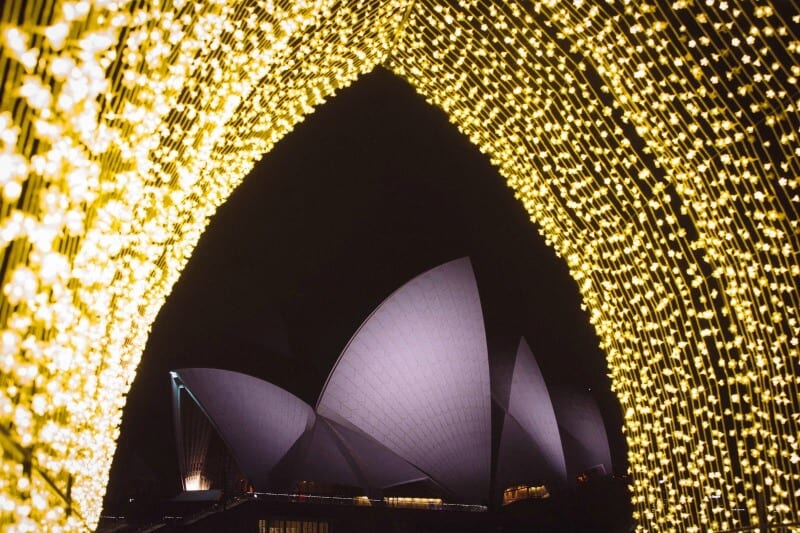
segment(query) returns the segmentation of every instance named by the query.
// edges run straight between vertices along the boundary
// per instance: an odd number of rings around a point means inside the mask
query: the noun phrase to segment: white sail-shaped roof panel
[[[491,425],[488,355],[480,298],[472,267],[467,258],[462,258],[425,272],[390,295],[363,324],[347,346],[329,377],[317,406],[318,413],[344,425],[357,428],[388,448],[419,469],[458,498],[467,501],[481,501],[487,497],[490,473]]]
[[[319,415],[318,420],[324,421],[336,435],[366,481],[369,487],[378,490],[428,478],[416,468],[384,446],[358,431],[342,426]]]
[[[323,417],[317,417],[314,425],[283,458],[273,471],[272,481],[278,490],[294,491],[297,481],[312,481],[354,487],[363,487],[366,493],[369,487],[346,449]]]
[[[313,428],[306,432],[288,452],[273,470],[270,481],[277,490],[292,491],[298,481],[304,480],[337,484],[364,488],[364,494],[379,498],[381,489],[387,487],[428,478],[425,475],[382,445],[365,435],[336,423],[321,416],[317,416]]]
[[[245,374],[220,369],[194,368],[175,371],[179,378],[204,411],[230,449],[243,472],[247,474],[256,488],[260,489],[268,487],[270,471],[305,431],[313,425],[315,415],[313,409],[294,395],[270,383]]]
[[[520,484],[537,485],[545,484],[551,492],[555,487],[552,482],[558,477],[546,462],[538,446],[526,430],[518,423],[514,417],[506,413],[502,422],[502,435],[498,451],[497,465],[495,474],[497,494],[511,486]]]
[[[589,469],[602,465],[605,473],[612,473],[612,467],[609,443],[604,421],[596,401],[589,391],[567,387],[558,387],[551,391],[553,401],[556,411],[567,461],[569,475],[572,479]]]
[[[525,431],[536,445],[543,461],[547,466],[549,471],[556,475],[557,479],[547,481],[555,481],[561,484],[566,483],[567,475],[566,464],[557,421],[550,396],[542,374],[527,342],[523,337],[518,348],[514,368],[507,411]]]

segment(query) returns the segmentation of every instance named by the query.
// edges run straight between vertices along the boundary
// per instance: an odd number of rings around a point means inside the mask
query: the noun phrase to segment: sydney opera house
[[[381,303],[363,323],[338,358],[314,407],[267,381],[228,370],[201,368],[183,369],[171,372],[179,463],[186,491],[221,487],[220,456],[230,454],[239,476],[235,481],[255,492],[294,494],[302,492],[379,499],[395,494],[424,497],[429,501],[468,504],[498,503],[506,490],[523,486],[538,497],[562,493],[576,483],[579,475],[611,472],[609,445],[600,412],[589,396],[576,391],[550,390],[524,337],[519,339],[515,354],[503,359],[488,350],[478,286],[469,258],[461,258],[432,269],[404,284]],[[510,369],[501,368],[499,360],[512,361]]]

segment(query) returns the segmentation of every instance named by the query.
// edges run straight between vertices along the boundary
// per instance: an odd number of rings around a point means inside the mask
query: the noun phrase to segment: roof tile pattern
[[[508,412],[526,432],[536,445],[543,460],[551,472],[557,475],[559,482],[566,483],[566,465],[557,420],[546,384],[529,346],[523,337],[519,345],[514,368]]]
[[[491,445],[490,396],[488,355],[479,293],[470,262],[465,257],[445,264],[417,277],[388,297],[364,323],[345,349],[330,376],[316,409],[320,415],[364,432],[428,475],[459,499],[474,501],[483,499],[488,493]]]
[[[241,469],[247,473],[256,488],[267,486],[269,473],[303,433],[313,425],[315,415],[310,406],[292,394],[272,384],[248,375],[220,369],[194,368],[178,370],[177,374],[204,410],[230,448]]]

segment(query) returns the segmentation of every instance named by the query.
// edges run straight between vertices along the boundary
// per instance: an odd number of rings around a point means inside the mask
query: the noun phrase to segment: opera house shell
[[[292,394],[256,377],[219,369],[194,368],[172,371],[179,456],[185,488],[197,488],[209,450],[186,442],[181,413],[189,402],[195,404],[222,440],[248,482],[258,491],[289,491],[303,480],[360,488],[362,493],[376,498],[389,488],[423,482],[435,487],[448,502],[486,503],[517,482],[545,485],[551,494],[573,484],[576,475],[593,467],[610,473],[611,465],[608,441],[600,412],[589,395],[566,389],[549,391],[536,360],[525,339],[521,337],[504,384],[491,379],[492,356],[487,345],[482,309],[476,279],[469,258],[461,258],[427,271],[399,288],[381,303],[354,334],[331,371],[314,408]]]

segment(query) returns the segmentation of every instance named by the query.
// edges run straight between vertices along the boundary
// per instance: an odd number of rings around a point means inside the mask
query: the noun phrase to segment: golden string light
[[[798,7],[782,5],[783,14],[766,5],[734,5],[724,2],[549,2],[524,4],[461,3],[458,7],[428,2],[416,2],[404,38],[393,51],[389,65],[439,107],[493,160],[574,274],[607,354],[614,386],[625,412],[636,516],[643,529],[709,531],[756,523],[761,500],[772,523],[797,521],[800,483],[798,464],[798,253],[797,181],[800,174],[798,132]]]
[[[772,524],[800,520],[800,356],[798,180],[800,176],[800,7],[792,1],[545,0],[528,2],[359,1],[7,0],[0,9],[0,247],[4,253],[0,322],[0,523],[19,531],[88,529],[97,523],[124,402],[152,322],[212,214],[264,153],[325,99],[381,63],[405,79],[450,118],[498,167],[545,237],[571,268],[600,339],[625,416],[636,518],[643,530],[711,531],[757,523],[761,507]]]

